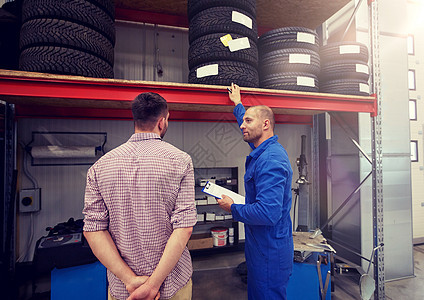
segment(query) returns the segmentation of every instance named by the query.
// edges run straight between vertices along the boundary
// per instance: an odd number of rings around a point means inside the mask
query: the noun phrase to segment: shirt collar
[[[275,143],[276,143],[278,139],[278,135],[274,135],[263,142],[248,155],[255,159],[259,157],[268,147],[270,144]]]
[[[141,132],[139,133],[135,133],[130,137],[129,142],[136,142],[144,140],[158,139],[161,140],[161,138],[158,134],[151,132]]]

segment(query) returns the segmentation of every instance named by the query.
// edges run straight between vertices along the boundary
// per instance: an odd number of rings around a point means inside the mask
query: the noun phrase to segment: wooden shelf
[[[0,70],[0,99],[17,105],[17,117],[50,117],[131,119],[130,102],[141,92],[156,92],[162,95],[167,101],[172,114],[170,120],[223,121],[235,121],[231,115],[233,105],[228,98],[228,93],[225,86],[218,86],[142,81],[91,78],[76,76],[67,76],[39,73],[4,70]],[[252,88],[242,88],[242,99],[245,106],[264,104],[272,108],[277,117],[277,122],[302,123],[310,123],[310,116],[326,111],[341,112],[365,112],[374,115],[376,111],[376,97],[367,97],[343,95],[275,90]]]
[[[263,0],[257,0],[257,23],[259,27],[276,28],[291,26],[300,26],[315,29],[335,13],[349,3],[349,0],[284,0],[275,0],[271,1]],[[115,0],[115,5],[117,9],[116,19],[129,19],[147,22],[155,22],[154,18],[160,18],[161,14],[169,16],[158,24],[183,26],[188,24],[187,17],[187,0],[173,0],[171,6],[169,1],[165,0],[146,0],[142,1],[132,0]],[[173,25],[169,22],[178,22]],[[136,13],[142,11],[143,13]]]

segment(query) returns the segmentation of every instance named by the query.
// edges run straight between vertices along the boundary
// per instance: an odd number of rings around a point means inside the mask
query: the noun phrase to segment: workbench
[[[295,260],[292,274],[290,278],[287,290],[287,300],[307,299],[310,300],[331,299],[331,260],[332,252],[325,249],[326,248],[332,249],[326,242],[325,238],[320,234],[313,239],[310,238],[312,232],[294,232],[293,236],[295,256]],[[325,298],[321,296],[320,288],[324,289]],[[320,264],[320,270],[321,276],[319,276],[317,264]],[[325,283],[328,275],[328,284],[325,290]],[[322,262],[318,263],[319,259]],[[320,281],[322,284],[321,288]]]

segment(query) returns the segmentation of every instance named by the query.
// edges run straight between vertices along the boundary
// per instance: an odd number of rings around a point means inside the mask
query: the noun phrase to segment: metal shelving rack
[[[379,47],[379,38],[378,5],[378,1],[368,1],[369,10],[370,38],[371,51],[372,79],[371,81],[374,93],[376,94],[377,110],[375,116],[372,117],[371,131],[372,145],[372,174],[373,218],[373,248],[384,243],[383,220],[383,194],[382,161],[382,143],[381,96],[380,66]],[[384,246],[374,254],[374,276],[376,288],[374,294],[374,299],[385,299],[385,283],[384,260]]]

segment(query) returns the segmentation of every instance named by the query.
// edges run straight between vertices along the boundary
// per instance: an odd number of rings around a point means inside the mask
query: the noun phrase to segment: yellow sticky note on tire
[[[232,38],[230,34],[228,34],[226,35],[221,37],[220,39],[224,46],[227,47],[228,47],[228,42],[232,40]]]

